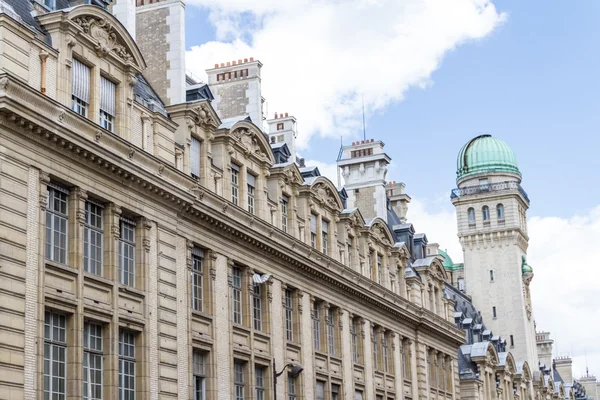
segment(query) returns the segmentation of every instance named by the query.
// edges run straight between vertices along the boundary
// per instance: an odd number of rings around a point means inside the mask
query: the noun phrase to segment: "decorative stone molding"
[[[108,53],[113,52],[126,62],[130,62],[133,58],[124,45],[119,41],[112,25],[109,21],[91,16],[82,16],[74,19],[73,21],[82,28],[83,32],[89,35],[96,43],[94,47],[98,56],[103,57],[107,55]]]

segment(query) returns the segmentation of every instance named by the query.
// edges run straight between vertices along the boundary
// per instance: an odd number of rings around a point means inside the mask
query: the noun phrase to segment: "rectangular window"
[[[255,330],[262,331],[263,327],[262,320],[262,289],[260,285],[256,284],[255,283],[253,293],[253,325]]]
[[[278,122],[277,127],[278,132],[279,130],[283,130],[284,128],[284,123],[279,123]]]
[[[231,201],[236,205],[238,205],[239,201],[239,168],[236,164],[231,164]]]
[[[46,7],[51,10],[55,10],[56,8],[56,0],[41,0],[40,2]]]
[[[383,278],[382,269],[382,259],[381,255],[377,254],[377,276],[378,282],[379,284],[383,284],[383,281],[382,276]]]
[[[312,248],[316,248],[317,233],[317,219],[316,215],[312,214],[311,213],[310,220],[310,232],[311,246]]]
[[[282,196],[281,201],[281,226],[283,231],[287,233],[288,221],[288,206],[289,198],[286,196]]]
[[[403,373],[403,378],[406,380],[411,380],[411,375],[412,375],[411,371],[410,356],[410,343],[407,339],[403,339],[401,345]]]
[[[46,259],[60,263],[67,264],[67,237],[68,215],[68,190],[59,187],[55,185],[50,184],[47,193],[46,222]]]
[[[244,363],[240,361],[234,360],[234,400],[244,400],[244,391],[245,387],[244,374]]]
[[[325,400],[325,382],[321,381],[316,381],[315,392],[315,396],[316,400]]]
[[[72,110],[82,116],[87,118],[90,99],[90,68],[76,59],[72,59]]]
[[[248,174],[247,175],[247,188],[248,211],[252,214],[254,214],[255,196],[255,184],[256,179],[254,175]]]
[[[389,367],[388,346],[388,339],[384,332],[382,336],[383,357],[384,368],[384,372],[389,373],[390,371]]]
[[[320,351],[320,323],[319,308],[318,303],[314,302],[313,315],[313,328],[314,350],[316,351]]]
[[[348,266],[351,267],[352,267],[352,263],[353,259],[352,260],[353,251],[353,247],[352,245],[353,239],[352,237],[348,237],[347,244],[347,256]]]
[[[294,336],[293,333],[293,306],[292,291],[289,289],[285,289],[285,321],[286,337],[287,341],[293,341]]]
[[[493,318],[496,318],[497,316],[496,308],[497,307],[493,306]]]
[[[89,201],[85,203],[84,247],[84,271],[90,273],[100,275],[102,275],[103,245],[103,206],[94,202]]]
[[[374,280],[373,262],[372,252],[370,251],[368,254],[367,260],[368,264],[369,272],[369,277]]]
[[[241,268],[237,267],[232,267],[232,283],[233,315],[233,322],[237,324],[242,324],[242,272]]]
[[[84,399],[89,400],[101,400],[103,392],[103,340],[102,325],[86,321],[84,324],[84,355],[83,378],[83,391]]]
[[[196,137],[191,137],[190,156],[190,172],[192,177],[199,178],[200,176],[200,161],[201,141],[195,138]]]
[[[201,248],[194,247],[192,250],[192,271],[191,275],[192,279],[192,306],[193,310],[199,311],[203,311],[203,304],[204,282],[203,278],[204,271],[203,267],[204,259],[204,252]]]
[[[50,311],[46,311],[44,325],[44,399],[66,399],[66,353],[67,349],[66,336],[66,315]]]
[[[206,353],[202,352],[198,350],[193,350],[193,364],[194,386],[194,400],[205,400],[206,398]]]
[[[290,375],[288,375],[288,400],[295,400],[297,399],[296,382],[296,378]]]
[[[332,384],[331,387],[331,394],[332,392],[331,399],[334,400],[339,400],[340,389],[340,385],[334,384]]]
[[[322,251],[324,254],[328,254],[328,222],[323,220],[322,221]]]
[[[358,390],[356,390],[355,393],[355,400],[363,400],[363,392]]]
[[[353,359],[354,363],[358,363],[359,361],[358,335],[357,322],[353,321],[351,328],[352,343]]]
[[[120,226],[119,253],[119,281],[121,284],[134,287],[135,285],[135,223],[132,221],[121,217]]]
[[[371,338],[373,350],[373,362],[374,370],[379,370],[378,360],[378,356],[377,335],[375,327],[373,327],[372,330],[371,334]]]
[[[490,272],[490,281],[494,281],[494,271],[492,270],[488,271]]]
[[[107,130],[113,132],[114,130],[114,121],[116,113],[115,98],[116,100],[116,85],[109,80],[101,76],[100,119],[99,124]]]
[[[265,398],[265,369],[266,368],[257,366],[255,369],[255,399],[258,400],[264,400]]]
[[[328,344],[329,354],[331,355],[335,355],[335,337],[334,316],[334,312],[335,311],[330,308],[328,311],[327,326],[328,324]]]
[[[510,335],[510,346],[513,347],[514,347],[514,336],[512,335]]]
[[[135,400],[136,386],[136,371],[135,348],[135,333],[120,328],[119,333],[119,345],[118,349],[119,359],[119,377],[118,381],[119,399],[122,400]]]

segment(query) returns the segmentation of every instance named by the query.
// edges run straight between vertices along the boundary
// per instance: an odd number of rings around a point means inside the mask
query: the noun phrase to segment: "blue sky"
[[[377,106],[367,97],[367,138],[382,139],[393,162],[387,179],[405,182],[413,200],[407,216],[417,229],[449,250],[456,262],[462,257],[456,234],[456,223],[448,193],[455,185],[456,155],[463,144],[478,134],[489,133],[506,141],[516,153],[530,199],[528,263],[534,266],[532,293],[537,328],[551,331],[556,344],[555,355],[573,355],[575,376],[583,375],[587,363],[593,373],[600,374],[600,347],[596,338],[600,325],[600,299],[597,295],[600,269],[594,267],[600,255],[600,193],[599,178],[600,78],[600,1],[590,0],[533,2],[525,0],[497,0],[484,11],[473,12],[473,5],[486,2],[465,0],[437,1],[434,12],[417,7],[424,1],[411,0],[412,10],[403,8],[409,1],[344,2],[275,0],[188,0],[186,11],[187,67],[199,74],[213,63],[254,56],[264,61],[263,86],[277,86],[266,99],[305,113],[298,121],[301,136],[310,129],[308,147],[300,151],[305,158],[333,165],[339,146],[340,119],[327,118],[333,111],[355,122],[344,132],[346,145],[362,137],[356,101],[350,108],[343,104],[350,94],[367,90],[361,82],[378,87],[369,93],[383,99]],[[293,79],[301,81],[296,92],[283,93]],[[316,108],[305,107],[314,97],[322,96]],[[384,86],[396,70],[403,78]],[[389,35],[397,34],[400,25],[400,41],[387,40]],[[355,4],[370,4],[369,8],[354,10]],[[571,329],[586,320],[587,329]],[[574,260],[573,245],[582,250]],[[392,63],[391,68],[381,68],[381,63]],[[355,82],[345,86],[341,78]],[[372,51],[380,41],[385,45]]]

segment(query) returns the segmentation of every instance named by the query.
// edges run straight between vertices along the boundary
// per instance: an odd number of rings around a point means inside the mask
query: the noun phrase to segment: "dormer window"
[[[284,129],[284,124],[282,123],[278,123],[277,126],[277,130],[279,131]]]
[[[82,116],[87,118],[90,99],[90,68],[86,65],[76,59],[72,59],[72,110]]]
[[[231,164],[231,202],[238,206],[239,198],[239,166],[235,165],[236,164]]]
[[[42,4],[42,5],[51,10],[55,10],[56,8],[56,0],[38,0],[38,3]]]
[[[316,215],[312,214],[311,213],[310,220],[310,236],[311,246],[312,248],[316,248],[317,230],[317,219]]]
[[[192,177],[199,178],[200,176],[200,154],[201,142],[197,139],[191,136],[190,157],[190,172]]]
[[[322,221],[322,252],[327,255],[328,253],[328,222],[323,220]]]
[[[255,176],[249,173],[247,175],[247,200],[248,212],[252,214],[254,214],[255,210],[255,196],[256,178]]]
[[[116,84],[101,76],[100,105],[100,117],[99,124],[105,129],[111,132],[114,132],[114,122],[116,111],[115,101],[116,91]]]

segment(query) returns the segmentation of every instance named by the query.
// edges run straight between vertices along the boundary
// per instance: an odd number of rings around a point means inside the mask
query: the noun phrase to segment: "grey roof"
[[[506,365],[507,355],[508,357],[508,352],[502,352],[498,353],[499,362],[498,363],[499,366],[504,366]]]
[[[400,248],[407,245],[406,244],[406,243],[402,241],[398,241],[400,242],[396,242],[394,245],[395,248]]]
[[[459,318],[463,316],[463,313],[459,311],[458,312],[454,312],[454,318]]]
[[[475,330],[481,330],[483,327],[483,325],[481,324],[475,324],[473,328]]]
[[[417,267],[426,266],[426,267],[430,266],[432,262],[435,258],[437,256],[426,256],[428,257],[418,259],[414,261],[413,266],[413,267]]]
[[[471,318],[465,318],[462,322],[463,325],[470,325],[473,321],[473,319]]]
[[[235,117],[227,118],[221,120],[221,125],[217,128],[220,129],[229,129],[238,122],[241,121],[245,120],[251,122],[252,122],[249,116],[237,116]]]
[[[303,185],[312,185],[312,183],[318,178],[316,177],[307,177],[309,178],[305,178]]]
[[[484,341],[482,342],[474,343],[471,348],[471,352],[470,354],[471,358],[476,357],[481,357],[486,356],[489,343],[488,341]]]
[[[420,239],[425,238],[426,235],[423,233],[416,233],[414,236],[415,239]]]
[[[271,144],[270,145],[272,149],[276,149],[284,146],[288,146],[287,145],[285,142],[281,142],[277,143],[273,143]]]
[[[275,164],[271,167],[274,168],[286,167],[293,164],[295,163],[292,161],[288,161],[284,163]]]
[[[146,107],[151,111],[160,113],[165,116],[167,116],[167,114],[164,103],[145,78],[141,74],[137,76],[137,80],[134,86],[134,99]]]
[[[357,208],[353,208],[351,209],[345,209],[341,211],[341,214],[350,214],[357,210]]]
[[[33,16],[35,14],[31,0],[0,0],[0,12],[4,13],[34,30],[38,34],[38,38],[46,43],[46,44],[51,45],[51,38]],[[56,8],[59,9],[68,7],[69,5],[67,0],[56,0]]]

